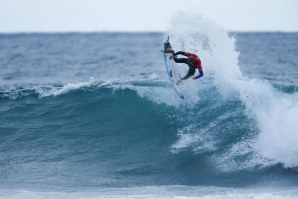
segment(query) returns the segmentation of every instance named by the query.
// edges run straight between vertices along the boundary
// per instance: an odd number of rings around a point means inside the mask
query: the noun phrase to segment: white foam
[[[194,129],[198,129],[193,126],[187,126],[187,127],[179,131],[178,134],[179,139],[176,143],[172,145],[171,150],[173,153],[177,153],[184,149],[189,147],[196,153],[201,153],[209,151],[213,151],[216,150],[216,143],[212,137],[213,136],[208,135],[208,131],[204,131],[206,130],[204,129],[198,131]]]
[[[252,81],[247,81],[242,84],[238,84],[242,100],[246,105],[248,114],[255,119],[260,130],[261,131],[254,146],[255,151],[267,158],[283,163],[287,167],[298,167],[298,149],[297,145],[298,141],[298,97],[294,94],[291,95],[282,93],[274,88],[268,83],[264,81],[250,80]]]
[[[229,79],[238,79],[242,77],[241,73],[238,66],[238,52],[235,51],[235,39],[229,36],[225,30],[214,22],[198,15],[193,15],[182,13],[177,13],[172,20],[171,26],[169,27],[168,34],[171,35],[171,40],[173,48],[177,51],[181,50],[198,54],[201,60],[205,76],[201,79],[194,81],[197,83],[192,85],[193,90],[200,88],[200,81],[206,81],[206,77],[213,77],[217,80],[213,82],[219,87],[222,92],[231,86]]]
[[[90,78],[88,82],[70,83],[67,84],[62,87],[56,88],[58,87],[53,87],[49,89],[47,87],[46,89],[42,88],[36,88],[36,90],[39,94],[40,97],[42,97],[57,96],[65,94],[71,91],[79,89],[83,87],[88,87],[95,83],[94,78]]]
[[[250,162],[256,165],[263,164],[269,159],[268,164],[275,162],[283,163],[287,167],[298,167],[298,161],[298,98],[297,94],[286,94],[274,88],[271,84],[264,80],[249,79],[242,76],[241,72],[238,65],[238,53],[235,49],[235,39],[228,36],[227,32],[221,27],[215,23],[201,16],[191,15],[183,13],[178,13],[173,18],[172,22],[169,27],[168,32],[173,47],[176,51],[181,50],[197,53],[201,59],[205,77],[189,85],[187,90],[191,90],[194,96],[198,95],[197,91],[203,86],[200,83],[205,81],[216,86],[217,90],[226,98],[238,96],[246,108],[246,115],[255,122],[260,131],[259,135],[251,140],[243,141],[249,143],[250,149],[255,155]],[[184,135],[179,137],[182,139],[174,145],[174,148],[184,147],[192,143],[191,138],[195,142],[201,139],[196,135]],[[233,149],[234,153],[229,156],[237,156],[237,150],[240,155],[240,150]],[[210,81],[206,77],[211,77]],[[248,164],[250,168],[253,164]]]

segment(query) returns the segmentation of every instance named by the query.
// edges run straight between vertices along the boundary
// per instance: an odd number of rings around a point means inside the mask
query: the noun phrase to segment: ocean
[[[194,24],[183,23],[189,19],[181,17],[168,27],[167,33],[152,32],[134,33],[109,32],[87,33],[28,33],[0,34],[0,198],[272,198],[298,198],[298,33],[266,32],[255,33],[227,32],[218,25],[203,18],[192,20]],[[189,79],[182,84],[181,89],[185,97],[184,101],[178,97],[168,79],[161,52],[163,39],[168,33],[174,49],[197,53],[202,61],[204,77],[196,81]],[[187,67],[181,63],[180,73],[187,73]]]

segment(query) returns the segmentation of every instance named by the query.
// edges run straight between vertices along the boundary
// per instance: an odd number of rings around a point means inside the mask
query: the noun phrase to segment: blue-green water
[[[172,27],[172,41],[174,48],[196,52],[201,57],[205,74],[204,78],[196,81],[188,80],[181,87],[187,99],[182,100],[176,95],[167,78],[161,52],[163,33],[96,33],[82,34],[76,33],[54,34],[0,34],[0,41],[0,190],[4,198],[39,198],[48,197],[67,198],[118,197],[123,195],[168,198],[181,195],[192,197],[197,196],[219,197],[232,192],[231,198],[250,197],[245,188],[283,187],[276,197],[282,196],[284,192],[297,197],[298,174],[297,170],[298,162],[298,133],[297,129],[298,105],[297,82],[298,72],[298,33],[230,33],[214,28],[212,24],[205,28],[214,32],[195,31],[187,36]],[[268,196],[263,191],[257,192],[257,197]],[[273,189],[268,190],[270,197],[275,197]],[[181,65],[182,72],[188,70],[186,66]],[[71,195],[67,195],[67,191],[76,191]]]

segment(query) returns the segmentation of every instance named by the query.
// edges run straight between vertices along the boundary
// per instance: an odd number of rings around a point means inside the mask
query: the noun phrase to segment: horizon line
[[[124,33],[122,34],[128,33],[126,34],[133,33],[140,33],[138,34],[147,33],[164,33],[167,31],[155,30],[108,30],[102,30],[86,31],[78,30],[60,31],[56,31],[52,30],[54,31],[4,31],[0,31],[0,34],[68,34],[72,33],[81,34],[103,33]],[[298,33],[298,30],[225,30],[229,33]]]

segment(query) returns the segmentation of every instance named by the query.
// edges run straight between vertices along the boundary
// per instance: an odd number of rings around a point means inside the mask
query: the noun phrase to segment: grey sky
[[[180,11],[188,12],[194,14],[201,14],[210,19],[215,21],[228,30],[235,31],[298,31],[298,0],[0,0],[0,32],[28,32],[37,31],[41,32],[74,31],[164,31],[173,13]]]

